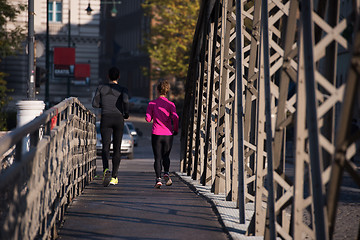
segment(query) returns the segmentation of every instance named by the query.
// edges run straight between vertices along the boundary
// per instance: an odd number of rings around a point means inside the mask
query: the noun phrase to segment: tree
[[[8,56],[13,55],[20,49],[21,49],[21,45],[25,38],[24,28],[20,26],[9,26],[9,23],[13,23],[16,18],[20,13],[26,9],[26,6],[23,4],[13,5],[15,4],[9,4],[7,0],[0,0],[0,65],[2,60],[2,59]],[[13,91],[7,88],[7,83],[3,78],[7,75],[0,71],[0,130],[6,130],[6,114],[5,109],[10,99],[7,94],[11,91]]]
[[[144,46],[151,59],[151,77],[154,79],[169,76],[173,76],[182,80],[186,78],[190,52],[196,25],[200,5],[198,0],[145,0],[142,6],[146,13],[151,19],[151,28]]]

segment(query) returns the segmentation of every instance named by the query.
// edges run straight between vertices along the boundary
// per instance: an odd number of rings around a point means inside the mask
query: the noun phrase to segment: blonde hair
[[[157,87],[158,92],[159,90],[160,95],[166,95],[170,90],[170,83],[169,85],[168,81],[165,80],[160,82],[159,83]]]

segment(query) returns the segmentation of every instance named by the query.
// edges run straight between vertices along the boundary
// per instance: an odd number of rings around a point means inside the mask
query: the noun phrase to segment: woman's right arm
[[[153,102],[149,102],[146,112],[145,120],[148,122],[152,122],[151,121],[153,117],[153,108],[154,104]]]
[[[129,117],[129,100],[128,89],[126,88],[125,87],[122,93],[123,101],[122,99],[123,105],[123,114],[125,119],[128,119]]]

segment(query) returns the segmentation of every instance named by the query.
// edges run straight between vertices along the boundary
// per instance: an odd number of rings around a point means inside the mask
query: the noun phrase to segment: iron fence
[[[96,169],[96,140],[95,115],[81,104],[77,98],[68,98],[45,112],[27,124],[12,131],[0,139],[0,156],[15,146],[12,156],[14,160],[10,166],[1,170],[0,177],[0,190],[1,194],[0,201],[0,239],[45,239],[56,238],[58,225],[63,219],[66,208],[73,199],[81,193],[85,186],[94,178]],[[23,138],[29,138],[29,151],[22,153]]]

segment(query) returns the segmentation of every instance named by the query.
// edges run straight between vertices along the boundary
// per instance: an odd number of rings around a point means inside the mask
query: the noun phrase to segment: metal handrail
[[[58,112],[61,112],[67,108],[67,106],[75,102],[81,105],[81,104],[77,98],[68,98],[61,102],[55,106],[45,111],[44,113],[37,117],[32,121],[12,131],[0,138],[0,155],[2,155],[9,149],[17,143],[22,139],[28,134],[32,134],[51,120],[55,116],[56,116]]]
[[[83,106],[77,98],[68,98],[37,117],[32,121],[0,138],[0,154],[2,155],[15,146],[14,157],[15,161],[12,165],[0,172],[0,239],[13,239],[56,238],[58,225],[62,222],[65,210],[74,197],[80,195],[86,184],[94,178],[96,169],[96,144],[95,115]],[[22,151],[23,138],[29,139],[29,148],[27,152]]]

